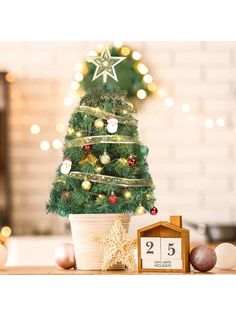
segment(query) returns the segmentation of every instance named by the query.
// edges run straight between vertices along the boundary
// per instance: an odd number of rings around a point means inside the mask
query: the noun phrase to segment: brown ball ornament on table
[[[190,254],[190,261],[194,269],[199,271],[201,272],[205,272],[209,271],[215,267],[217,259],[215,251],[210,247],[206,245],[200,245],[192,249],[192,250]]]
[[[54,254],[55,260],[58,266],[62,267],[60,268],[68,269],[74,267],[75,267],[76,263],[75,261],[74,248],[72,244],[70,243],[65,243],[60,245],[55,249]]]

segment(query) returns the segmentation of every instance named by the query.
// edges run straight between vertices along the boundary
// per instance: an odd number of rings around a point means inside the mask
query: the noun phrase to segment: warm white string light
[[[60,139],[56,139],[54,140],[53,140],[52,144],[53,148],[57,150],[61,148],[62,148],[62,143]]]
[[[212,119],[208,118],[205,122],[205,124],[206,128],[210,129],[214,127],[214,121]]]
[[[174,102],[172,98],[171,97],[167,97],[164,102],[167,107],[172,107],[174,104]]]
[[[43,151],[48,151],[50,148],[50,143],[46,140],[42,140],[44,141],[41,141],[40,145],[40,149]]]
[[[40,133],[40,129],[41,129],[39,125],[37,124],[32,124],[30,128],[31,133],[35,135],[36,135]]]
[[[187,113],[190,112],[190,105],[187,103],[183,103],[181,107],[182,111]]]

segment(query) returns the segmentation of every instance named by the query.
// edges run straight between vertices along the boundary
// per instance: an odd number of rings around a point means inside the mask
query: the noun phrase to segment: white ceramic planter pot
[[[101,268],[103,257],[103,250],[92,241],[92,236],[107,233],[110,231],[116,217],[120,218],[125,229],[128,231],[130,219],[130,214],[70,214],[69,217],[71,228],[75,254],[76,262],[76,268],[82,270],[100,270]],[[116,265],[111,269],[119,269],[124,268],[122,265]]]

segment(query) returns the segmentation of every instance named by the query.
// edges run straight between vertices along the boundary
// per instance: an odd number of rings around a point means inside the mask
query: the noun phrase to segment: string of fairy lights
[[[201,126],[207,129],[220,128],[225,128],[225,121],[224,117],[220,116],[214,118],[201,116],[199,113],[195,113],[188,102],[184,102],[181,104],[176,104],[173,98],[168,93],[167,89],[160,84],[155,83],[152,75],[150,74],[148,66],[142,61],[142,55],[138,50],[133,50],[119,41],[113,43],[113,46],[120,50],[120,55],[125,57],[130,56],[134,61],[136,69],[142,76],[142,78],[145,83],[146,88],[137,89],[136,96],[137,100],[144,101],[150,94],[158,99],[166,108],[176,108],[186,116],[187,121],[191,124],[195,124],[198,120]],[[81,86],[88,70],[85,63],[79,62],[81,63],[76,64],[72,82],[70,84],[70,91],[64,100],[64,106],[68,107],[72,107],[79,103],[79,99],[84,95],[85,92]],[[41,141],[39,145],[41,150],[46,152],[52,148],[58,150],[62,148],[63,144],[60,138],[56,138],[51,141],[45,139]],[[64,134],[67,128],[64,122],[58,122],[55,127],[55,131],[59,134]],[[98,45],[96,49],[88,51],[87,58],[98,55],[104,47],[104,45]],[[30,132],[34,135],[38,135],[42,132],[40,125],[35,123],[30,126]],[[233,132],[236,133],[236,127],[233,127]]]

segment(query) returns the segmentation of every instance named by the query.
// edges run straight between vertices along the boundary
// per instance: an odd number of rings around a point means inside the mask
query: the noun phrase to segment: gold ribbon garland
[[[66,148],[70,148],[73,147],[86,145],[103,143],[114,144],[112,143],[119,144],[134,144],[143,145],[141,141],[138,139],[134,139],[133,137],[120,135],[101,135],[99,136],[95,136],[83,137],[75,139],[70,141],[65,144]]]
[[[115,184],[119,186],[128,187],[138,187],[149,186],[153,186],[153,183],[151,179],[146,179],[148,178],[142,179],[132,179],[122,178],[111,176],[95,174],[91,174],[83,172],[72,172],[68,175],[71,176],[75,177],[78,179],[84,180],[85,178],[90,181],[93,182],[109,184]],[[56,182],[64,182],[63,178],[65,178],[65,176],[61,176],[57,178]]]
[[[126,118],[106,112],[102,110],[97,107],[97,108],[86,106],[81,106],[75,110],[77,111],[75,112],[82,112],[95,116],[99,118],[106,119],[106,120],[110,118],[111,116],[117,119],[119,123],[126,124],[137,125],[138,123],[138,121],[132,117],[128,118]]]

